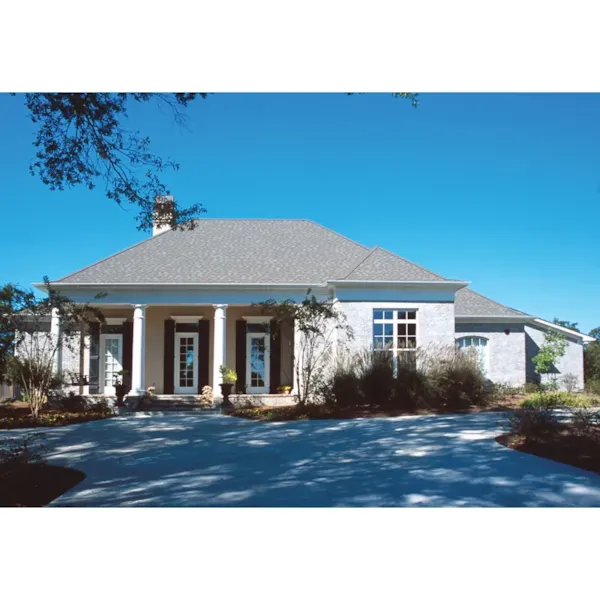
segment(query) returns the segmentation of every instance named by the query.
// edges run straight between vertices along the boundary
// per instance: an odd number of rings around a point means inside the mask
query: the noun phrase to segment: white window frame
[[[413,307],[403,308],[404,307],[384,308],[377,307],[373,309],[372,320],[372,338],[373,350],[378,351],[388,351],[392,352],[395,371],[397,367],[397,358],[400,352],[416,352],[419,346],[420,327],[419,316],[419,310]],[[403,347],[399,347],[398,342],[398,324],[415,324],[415,348]],[[393,324],[392,335],[392,346],[378,349],[375,345],[375,324],[382,324],[385,332],[385,324]],[[375,319],[375,311],[383,311],[383,319]],[[385,312],[392,312],[392,319],[385,318]],[[415,319],[408,319],[408,313],[415,313]],[[398,313],[403,313],[406,315],[403,319],[398,318]]]
[[[114,385],[109,386],[105,386],[105,367],[106,341],[110,339],[118,339],[119,345],[118,362],[121,368],[118,370],[123,370],[123,334],[108,333],[104,334],[100,334],[100,346],[99,350],[100,366],[100,384],[99,389],[100,393],[107,395],[115,395],[115,389]]]
[[[484,376],[489,373],[489,360],[490,341],[487,337],[480,335],[462,335],[456,339],[456,343],[460,351],[469,348],[485,347],[485,349],[481,367],[482,365]],[[485,341],[485,344],[473,344],[472,341],[476,339]],[[464,343],[468,340],[472,340],[470,344]],[[481,353],[479,353],[480,357]]]
[[[198,394],[198,370],[199,354],[198,350],[199,336],[197,332],[175,332],[174,365],[174,394]],[[193,338],[194,361],[193,376],[193,385],[190,387],[183,387],[179,385],[180,361],[180,342],[181,338],[189,338],[189,337]]]

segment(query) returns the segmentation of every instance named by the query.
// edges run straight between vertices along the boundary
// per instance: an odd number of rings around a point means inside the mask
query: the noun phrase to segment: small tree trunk
[[[40,411],[44,404],[46,403],[47,399],[46,395],[42,389],[36,388],[31,388],[29,391],[29,399],[30,409],[33,417],[37,419]]]

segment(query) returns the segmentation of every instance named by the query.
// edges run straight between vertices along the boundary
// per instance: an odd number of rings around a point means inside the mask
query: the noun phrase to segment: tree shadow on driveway
[[[52,448],[48,462],[80,469],[87,475],[85,480],[51,504],[59,506],[489,506],[600,506],[600,476],[571,467],[511,450],[495,442],[502,414],[442,415],[337,421],[329,420],[277,423],[256,422],[222,415],[179,413],[165,416],[124,417],[46,430],[46,443]]]

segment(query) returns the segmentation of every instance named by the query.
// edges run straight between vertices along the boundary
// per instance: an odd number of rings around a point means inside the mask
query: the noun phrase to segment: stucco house
[[[114,374],[124,368],[130,375],[131,395],[138,395],[152,385],[158,395],[196,395],[209,384],[218,396],[221,365],[226,364],[237,370],[239,387],[249,394],[274,394],[281,385],[293,386],[293,353],[289,350],[294,328],[276,335],[263,325],[268,319],[251,304],[268,299],[303,299],[309,287],[317,297],[334,299],[355,331],[354,348],[388,344],[396,352],[410,352],[430,344],[453,344],[478,350],[488,377],[493,381],[521,385],[535,377],[532,360],[548,329],[558,329],[568,336],[568,350],[557,366],[557,379],[572,372],[583,385],[583,346],[594,338],[556,326],[535,316],[504,306],[471,290],[467,281],[447,279],[379,247],[369,248],[309,220],[245,219],[200,219],[193,230],[172,230],[167,222],[156,223],[152,237],[50,283],[74,301],[98,303],[106,316],[106,323],[93,326],[82,335],[82,342],[76,353],[63,351],[57,367],[73,376],[74,388],[85,394],[114,394]],[[60,328],[60,315],[53,315],[51,329],[56,333]]]

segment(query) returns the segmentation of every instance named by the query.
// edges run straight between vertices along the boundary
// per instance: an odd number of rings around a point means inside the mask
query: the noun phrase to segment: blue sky
[[[600,95],[550,94],[422,94],[419,109],[388,94],[349,96],[338,94],[215,94],[189,105],[187,130],[176,125],[168,112],[151,105],[132,108],[128,125],[150,135],[154,150],[179,162],[182,169],[164,177],[180,203],[202,202],[209,217],[268,217],[312,219],[367,246],[379,245],[446,277],[472,281],[471,288],[511,307],[549,319],[556,317],[576,321],[585,332],[600,325],[600,242],[597,229],[600,218]],[[124,210],[104,197],[101,182],[93,192],[81,187],[53,193],[27,171],[34,154],[34,125],[30,123],[22,98],[0,94],[0,163],[2,167],[3,259],[0,263],[0,284],[9,281],[27,285],[47,275],[52,279],[62,276],[148,237],[136,229],[131,209]]]

